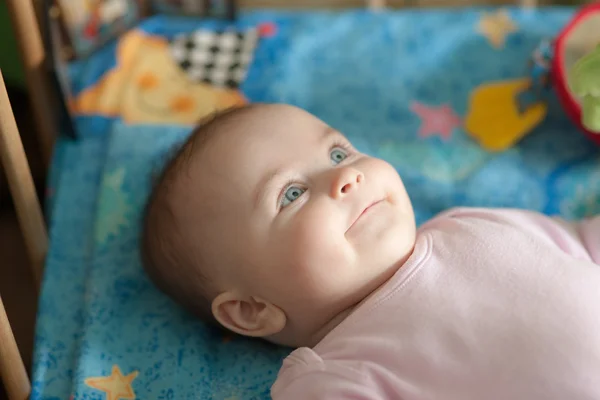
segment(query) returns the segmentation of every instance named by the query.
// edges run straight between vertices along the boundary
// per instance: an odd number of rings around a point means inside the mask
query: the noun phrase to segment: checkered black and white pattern
[[[230,30],[216,32],[205,30],[199,30],[187,35],[181,35],[172,40],[170,46],[172,56],[179,65],[193,81],[209,83],[215,86],[233,88],[238,87],[245,78],[248,67],[251,62],[258,42],[259,34],[257,28],[241,32]]]

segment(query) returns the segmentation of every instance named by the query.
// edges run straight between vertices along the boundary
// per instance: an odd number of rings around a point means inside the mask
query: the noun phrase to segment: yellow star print
[[[107,175],[105,183],[106,183],[106,185],[113,189],[118,190],[120,189],[123,184],[125,175],[125,169],[123,168],[119,168],[119,169],[113,172],[109,175]]]
[[[133,380],[137,377],[139,371],[135,371],[125,376],[122,373],[118,366],[114,365],[112,369],[112,374],[107,377],[98,377],[88,378],[84,381],[86,385],[104,392],[106,393],[106,400],[135,400],[136,397],[131,385]]]
[[[480,20],[478,26],[478,32],[485,36],[493,47],[497,48],[501,48],[504,46],[507,35],[516,32],[518,29],[517,25],[513,22],[509,14],[505,11],[501,10],[494,13],[484,13],[484,16]]]

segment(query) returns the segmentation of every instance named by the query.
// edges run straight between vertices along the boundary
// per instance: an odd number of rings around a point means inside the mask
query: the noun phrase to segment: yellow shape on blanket
[[[498,49],[504,47],[505,42],[508,35],[518,30],[517,25],[512,20],[509,14],[504,9],[493,13],[484,13],[484,16],[480,20],[478,26],[478,31],[486,37],[492,46]]]
[[[86,385],[104,392],[106,393],[106,400],[135,400],[136,396],[131,385],[133,380],[137,377],[139,371],[135,371],[125,376],[122,373],[118,366],[114,365],[112,369],[112,374],[107,377],[100,377],[88,378],[84,381]]]
[[[108,117],[121,117],[125,123],[157,123],[190,125],[217,111],[246,104],[246,99],[239,90],[212,86],[206,83],[192,81],[177,64],[170,53],[167,40],[161,37],[148,35],[138,30],[133,30],[124,35],[118,43],[116,66],[110,70],[93,86],[86,89],[75,98],[70,105],[73,112],[83,115],[100,115]]]
[[[486,149],[492,151],[502,151],[513,145],[542,122],[547,113],[547,106],[543,103],[535,103],[523,111],[519,110],[517,99],[518,93],[529,87],[530,80],[526,79],[517,79],[481,85],[471,93],[467,115],[464,122],[465,130]]]

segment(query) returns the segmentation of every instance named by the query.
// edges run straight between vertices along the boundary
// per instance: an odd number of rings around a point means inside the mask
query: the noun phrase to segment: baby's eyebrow
[[[273,186],[273,182],[284,172],[280,169],[276,169],[265,175],[259,182],[256,186],[256,189],[254,195],[254,208],[258,209],[261,204],[265,201],[267,195],[270,191],[269,189]]]
[[[323,131],[323,139],[327,139],[328,138],[332,135],[339,134],[339,132],[335,129],[330,126],[326,125]]]

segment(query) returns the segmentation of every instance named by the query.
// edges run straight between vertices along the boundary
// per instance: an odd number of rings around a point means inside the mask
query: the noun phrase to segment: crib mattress
[[[61,140],[57,147],[51,177],[51,244],[41,296],[35,342],[32,399],[266,399],[282,360],[291,350],[216,332],[190,317],[157,291],[142,272],[137,246],[140,214],[152,178],[171,150],[191,132],[191,118],[141,111],[130,85],[149,91],[174,67],[147,57],[168,57],[170,44],[180,34],[223,29],[217,22],[159,16],[145,21],[118,41],[71,68],[77,96],[87,96],[75,122],[81,135],[79,141]],[[235,29],[242,30],[262,26],[263,32],[245,76],[235,90],[254,102],[286,102],[305,108],[349,136],[358,149],[390,161],[403,178],[412,199],[419,224],[451,206],[501,206],[526,208],[573,218],[600,212],[600,155],[597,148],[581,135],[552,100],[547,121],[515,146],[503,152],[488,152],[464,132],[470,94],[484,83],[518,79],[526,74],[526,60],[541,39],[555,35],[574,12],[569,7],[525,11],[511,8],[389,12],[377,14],[362,11],[289,13],[269,11],[243,12]],[[197,82],[186,90],[197,94],[196,101],[207,98],[204,83]],[[124,43],[134,37],[137,51],[128,51]],[[144,66],[144,71],[128,68],[133,64]]]

